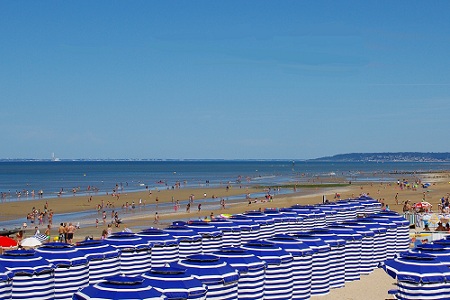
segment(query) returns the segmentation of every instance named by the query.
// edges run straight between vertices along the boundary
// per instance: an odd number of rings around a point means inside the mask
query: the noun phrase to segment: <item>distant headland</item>
[[[313,159],[307,161],[338,162],[450,162],[450,152],[435,153],[431,152],[386,152],[382,153],[359,153],[339,154],[332,156]]]

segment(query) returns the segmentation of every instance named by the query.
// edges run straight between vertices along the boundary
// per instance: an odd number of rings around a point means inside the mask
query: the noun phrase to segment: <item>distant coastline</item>
[[[358,153],[340,154],[332,156],[313,159],[307,161],[326,162],[450,162],[450,152],[432,153],[434,152],[386,152],[382,153]]]
[[[80,158],[70,159],[56,158],[53,156],[49,159],[25,158],[0,158],[0,162],[80,162],[184,162],[246,162],[265,162],[270,161],[293,162],[336,162],[450,162],[450,152],[376,152],[374,153],[348,153],[309,159],[293,158],[279,159],[281,158],[273,159],[222,159],[218,158],[214,159],[206,159],[160,158]]]

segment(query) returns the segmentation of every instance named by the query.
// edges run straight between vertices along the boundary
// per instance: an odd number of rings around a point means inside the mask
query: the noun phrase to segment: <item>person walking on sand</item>
[[[158,212],[155,212],[154,222],[152,223],[156,224],[159,224],[159,217]]]

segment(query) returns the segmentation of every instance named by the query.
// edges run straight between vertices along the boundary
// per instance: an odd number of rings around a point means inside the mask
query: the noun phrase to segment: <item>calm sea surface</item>
[[[61,192],[63,197],[73,194],[74,189],[78,194],[85,194],[90,191],[109,192],[116,188],[129,191],[170,187],[179,182],[182,186],[191,187],[203,185],[208,181],[211,186],[236,182],[240,180],[243,184],[255,183],[266,184],[276,184],[288,182],[303,181],[315,176],[327,177],[334,176],[344,177],[353,181],[376,180],[385,181],[402,176],[393,173],[434,171],[450,169],[450,163],[412,163],[400,162],[378,163],[374,162],[360,163],[337,162],[333,163],[324,162],[286,161],[89,161],[27,162],[0,162],[0,191],[6,197],[16,199],[20,191],[20,201],[31,197],[31,193],[34,189],[36,197],[41,189],[44,197],[55,197]]]

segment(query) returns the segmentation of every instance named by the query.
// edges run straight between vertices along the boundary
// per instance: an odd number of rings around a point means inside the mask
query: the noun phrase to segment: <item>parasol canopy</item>
[[[417,203],[413,205],[413,208],[424,209],[433,207],[431,206],[433,205],[428,202],[424,201],[423,201],[418,203]]]
[[[34,236],[23,239],[20,243],[20,245],[23,247],[28,247],[33,248],[42,245],[42,242],[39,240]]]
[[[5,248],[10,247],[14,247],[18,245],[18,242],[15,240],[9,237],[5,236],[0,236],[0,247],[4,247]]]
[[[433,255],[418,253],[403,253],[397,258],[387,260],[382,266],[386,273],[400,281],[415,283],[442,283],[450,281],[450,269]]]

